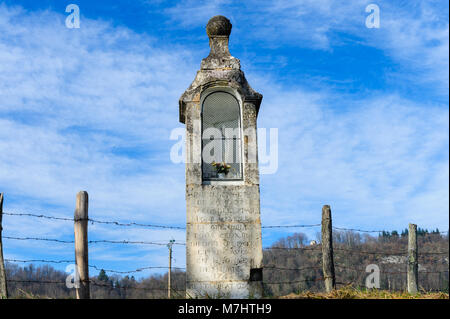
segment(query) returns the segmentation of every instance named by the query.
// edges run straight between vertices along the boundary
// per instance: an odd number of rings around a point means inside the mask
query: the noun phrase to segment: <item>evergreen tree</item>
[[[98,274],[98,279],[99,281],[108,282],[109,278],[106,274],[105,270],[103,269],[101,269],[99,275]]]

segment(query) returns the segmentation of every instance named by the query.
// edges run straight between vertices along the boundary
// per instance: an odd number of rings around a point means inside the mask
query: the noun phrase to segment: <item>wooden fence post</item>
[[[332,234],[332,225],[331,210],[329,205],[324,205],[322,209],[322,230],[321,228],[322,235],[322,254],[323,272],[325,284],[326,291],[330,292],[336,288],[335,274],[333,253]]]
[[[175,241],[176,240],[172,240],[174,239],[170,240],[168,245],[167,246],[169,249],[169,261],[168,278],[168,299],[171,299],[171,277],[172,259],[172,248]]]
[[[417,236],[417,225],[413,224],[409,224],[408,239],[408,254],[407,277],[407,285],[408,293],[412,294],[416,294],[418,291],[418,259]]]
[[[88,193],[85,191],[81,191],[77,193],[76,203],[76,207],[74,215],[75,250],[76,268],[79,274],[80,287],[76,289],[76,295],[77,299],[90,299],[89,276],[88,251]]]
[[[170,244],[168,245],[169,249],[169,260],[168,277],[168,299],[171,299],[171,270],[172,252],[172,245]]]
[[[0,299],[8,298],[7,287],[6,274],[4,260],[3,254],[2,237],[2,226],[3,204],[3,193],[0,193]]]

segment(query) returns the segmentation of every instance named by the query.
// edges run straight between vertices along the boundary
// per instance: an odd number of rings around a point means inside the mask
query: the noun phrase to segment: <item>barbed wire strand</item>
[[[332,228],[336,230],[352,231],[356,232],[373,233],[381,233],[388,232],[390,231],[382,230],[365,230],[353,228],[338,227],[334,226]],[[418,234],[418,236],[425,235],[447,234],[449,233],[448,229],[447,231],[434,232],[421,234]],[[400,234],[399,235],[400,237]]]
[[[184,227],[178,226],[174,226],[151,224],[147,224],[132,222],[108,221],[94,219],[88,218],[87,220],[92,223],[111,224],[119,226],[135,226],[155,228],[182,229],[187,229]],[[51,216],[43,214],[21,213],[7,212],[3,212],[4,215],[21,216],[25,216],[57,220],[70,221],[74,221],[74,219],[73,218],[59,217]],[[320,222],[319,224],[281,225],[263,225],[262,228],[303,228],[316,227],[321,226]],[[384,230],[365,230],[353,228],[349,228],[339,227],[333,226],[333,229],[359,232],[374,233],[381,233],[386,231]],[[445,231],[437,232],[440,234],[446,234],[450,231]],[[426,235],[432,235],[436,233],[426,233]],[[77,219],[76,221],[85,219]]]
[[[101,284],[93,281],[92,280],[88,280],[89,284],[95,286],[114,289],[133,289],[138,290],[159,291],[163,291],[167,292],[168,288],[139,287],[121,286],[113,286],[105,284]],[[5,280],[8,282],[19,283],[27,283],[48,284],[61,284],[65,285],[66,283],[65,281],[61,281],[41,280],[24,280],[10,279]],[[180,292],[185,292],[185,290],[181,290],[177,288],[172,288],[171,291]]]
[[[322,281],[325,279],[321,278],[316,278],[318,279],[308,279],[298,280],[287,282],[263,282],[263,284],[271,285],[274,284],[291,284],[307,282],[315,282]]]
[[[90,263],[89,267],[100,271],[103,270],[106,272],[115,273],[125,274],[132,273],[140,272],[145,270],[154,269],[167,269],[170,267],[166,266],[148,266],[139,268],[134,270],[126,271],[121,271],[108,269],[95,265],[91,265]],[[53,263],[57,264],[64,263],[69,263],[75,264],[75,260],[56,260],[34,259],[26,260],[14,259],[3,259],[7,262],[26,263],[40,262],[45,263]],[[179,270],[182,269],[186,269],[183,267],[179,267],[173,266],[170,268]]]
[[[165,243],[161,243],[145,241],[139,241],[119,240],[91,240],[87,242],[90,244],[104,243],[121,244],[139,244],[152,245],[164,246],[168,245]],[[48,241],[61,243],[68,244],[72,244],[75,242],[72,240],[63,240],[47,238],[37,237],[20,237],[6,236],[1,237],[5,239],[15,240],[19,240],[24,241],[28,240],[43,241]],[[174,242],[173,245],[187,245],[184,243]]]
[[[23,213],[4,212],[3,211],[3,215],[20,216],[26,216],[30,217],[43,218],[48,219],[55,220],[72,221],[73,223],[74,219],[73,218],[59,217],[52,216],[41,214]]]
[[[176,229],[183,230],[187,228],[178,226],[172,226],[152,224],[147,224],[132,222],[109,221],[99,220],[91,218],[83,219],[77,219],[61,217],[58,217],[41,214],[24,213],[20,213],[4,212],[3,215],[20,216],[26,216],[30,217],[43,218],[53,220],[74,221],[87,220],[92,223],[109,224],[119,226],[125,226],[129,227],[132,226],[136,226],[154,228]],[[262,226],[262,228],[301,228],[314,227],[321,226],[321,224],[314,224],[310,225],[274,225]]]
[[[149,269],[168,269],[168,266],[148,266],[139,268],[134,270],[126,271],[121,271],[108,269],[95,265],[88,265],[92,268],[98,270],[104,270],[105,272],[120,273],[124,274],[140,272]],[[75,263],[75,260],[58,260],[32,259],[28,260],[10,259],[5,259],[6,262],[33,263],[32,262],[58,263]],[[275,270],[298,271],[313,269],[317,269],[322,270],[321,266],[313,266],[297,268],[291,268],[279,267],[275,265],[269,265],[262,268],[266,269]],[[344,266],[337,264],[335,266],[336,268],[347,269],[355,271],[365,272],[365,268],[359,268]],[[420,273],[442,273],[449,272],[448,270],[440,271],[425,271],[419,270]],[[397,272],[383,271],[381,273],[390,273],[395,274],[402,273],[408,273],[405,271]],[[184,267],[170,267],[173,269],[187,269]]]
[[[317,227],[322,225],[320,224],[313,224],[309,225],[274,225],[260,226],[263,228],[304,228]]]
[[[150,224],[139,223],[133,222],[109,221],[88,218],[87,220],[92,223],[106,224],[110,224],[118,226],[136,226],[154,228],[159,228],[174,229],[185,230],[187,227]],[[27,216],[31,217],[51,219],[56,220],[70,221],[74,221],[85,220],[83,219],[76,219],[64,217],[59,217],[51,216],[43,214],[21,213],[7,212],[3,212],[4,215],[19,216]],[[288,225],[263,225],[262,228],[306,228],[322,226],[319,222],[318,224],[310,224]],[[353,228],[349,228],[339,227],[333,226],[333,229],[340,230],[360,232],[373,233],[382,233],[386,230],[366,230]],[[449,230],[445,231],[437,232],[440,234],[448,234]],[[432,235],[437,233],[427,233],[424,235]]]
[[[333,248],[334,251],[343,251],[353,253],[371,255],[378,255],[391,256],[402,255],[406,255],[409,253],[406,251],[366,251],[354,249],[342,248]],[[448,252],[418,252],[419,256],[422,255],[444,255],[450,253]]]
[[[72,240],[63,240],[46,238],[30,237],[20,237],[6,236],[2,236],[3,239],[18,240],[24,241],[28,240],[41,241],[48,241],[62,243],[69,244],[69,243],[73,244],[75,242]]]
[[[5,259],[3,260],[7,262],[26,263],[40,262],[45,263],[54,263],[58,264],[63,263],[71,263],[75,264],[75,261],[73,260],[54,260],[36,259],[25,260],[15,259]]]
[[[317,269],[321,270],[323,268],[320,266],[314,266],[298,268],[288,268],[273,266],[267,266],[263,267],[264,270],[268,269],[269,270],[277,270],[294,271],[301,271],[306,270]]]
[[[124,274],[128,274],[133,273],[140,272],[151,269],[167,269],[170,267],[166,266],[154,266],[142,267],[134,270],[128,271],[122,271],[107,269],[93,265],[89,265],[89,267],[100,271],[103,270],[106,272]],[[172,265],[171,269],[175,269],[179,270],[186,269],[183,267],[173,267]]]
[[[321,247],[285,247],[280,247],[274,246],[276,247],[265,247],[262,249],[267,250],[296,250],[313,251],[321,251]]]
[[[175,229],[185,229],[185,227],[176,226],[172,226],[152,224],[147,224],[132,222],[124,223],[126,222],[112,221],[106,221],[89,218],[85,219],[79,219],[60,217],[51,216],[42,214],[22,213],[3,212],[4,215],[19,216],[26,216],[54,220],[73,221],[71,222],[86,220],[92,223],[107,224],[112,224],[118,226],[128,226],[126,227],[134,226],[147,227],[152,228]]]
[[[139,244],[150,245],[167,246],[167,243],[148,242],[146,241],[137,241],[119,240],[91,240],[87,242],[90,244],[104,243],[119,244]],[[187,245],[184,243],[180,243],[176,242],[172,244],[175,245]]]
[[[365,273],[366,273],[366,270],[363,268],[357,268],[353,267],[343,266],[336,264],[335,267],[336,268],[344,269],[349,270]],[[383,274],[406,274],[409,272],[405,271],[385,271],[381,270],[380,273]],[[448,270],[438,271],[434,271],[418,270],[418,272],[423,274],[428,273],[445,273],[450,271]]]

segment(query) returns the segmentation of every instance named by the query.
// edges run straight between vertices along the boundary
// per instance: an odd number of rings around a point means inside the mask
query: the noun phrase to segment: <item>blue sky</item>
[[[38,213],[71,218],[73,214],[76,192],[87,190],[90,196],[90,216],[95,219],[130,221],[181,226],[185,225],[184,165],[171,163],[169,154],[174,141],[169,140],[171,129],[184,126],[178,122],[178,99],[194,78],[202,60],[209,52],[205,26],[209,18],[218,14],[226,15],[234,25],[229,43],[232,55],[239,58],[250,85],[264,95],[257,126],[279,129],[279,168],[276,174],[261,176],[261,212],[263,225],[319,224],[322,204],[331,204],[335,226],[369,229],[402,230],[412,221],[423,228],[448,229],[449,197],[449,54],[448,50],[449,22],[447,1],[255,1],[136,1],[75,1],[81,12],[81,29],[65,28],[67,1],[0,1],[0,191],[5,193],[5,211]],[[90,262],[105,268],[124,270],[167,264],[167,247],[99,245],[90,246]],[[8,216],[4,216],[4,236],[45,237],[71,240],[74,226],[69,222]],[[169,241],[185,242],[184,231],[117,227],[94,224],[89,226],[90,239]],[[5,258],[28,259],[73,259],[73,245],[5,240]],[[366,6],[375,2],[380,8],[380,29],[366,28]],[[263,245],[267,246],[279,237],[291,234],[294,229],[268,230],[263,231]],[[183,267],[185,259],[183,246],[175,246],[175,265]],[[299,229],[314,239],[316,229]]]

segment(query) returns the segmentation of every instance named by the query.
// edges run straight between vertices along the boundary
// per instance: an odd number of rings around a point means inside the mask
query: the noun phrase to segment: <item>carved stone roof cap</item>
[[[230,55],[228,44],[232,26],[229,19],[223,16],[219,15],[211,18],[205,28],[209,38],[210,52],[208,56],[202,60],[200,68],[194,80],[186,91],[184,92],[179,101],[179,108],[180,122],[185,123],[186,102],[199,102],[202,91],[207,88],[216,86],[221,87],[226,86],[237,90],[241,96],[244,102],[251,102],[255,104],[257,114],[262,99],[262,95],[252,89],[240,68],[240,60]]]
[[[229,36],[231,32],[232,26],[230,20],[225,17],[221,15],[219,15],[212,17],[208,22],[207,27],[206,25],[206,30],[208,37],[221,36]]]

